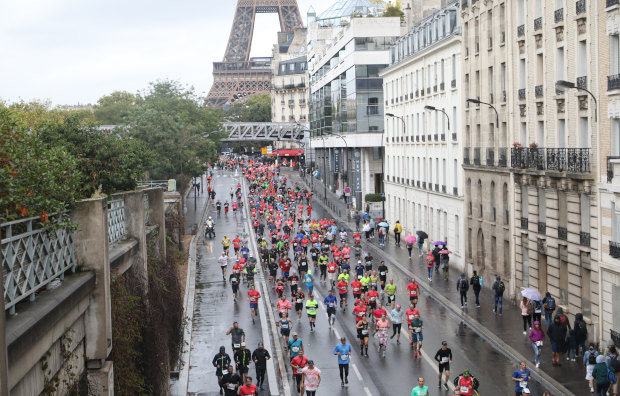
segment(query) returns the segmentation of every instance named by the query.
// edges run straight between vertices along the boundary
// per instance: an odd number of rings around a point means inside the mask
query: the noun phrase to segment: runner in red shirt
[[[233,245],[235,254],[239,257],[239,253],[241,241],[238,234],[237,234],[235,238],[231,241]]]
[[[351,282],[351,285],[353,296],[355,299],[359,299],[361,295],[362,283],[358,280],[356,279]]]
[[[257,386],[252,384],[252,377],[247,376],[249,377],[246,377],[245,384],[239,388],[239,393],[237,393],[241,396],[253,396],[257,395]]]
[[[365,305],[363,303],[361,299],[356,299],[356,304],[352,312],[354,313],[356,317],[355,319],[356,323],[362,320],[362,318],[366,315],[367,309]]]
[[[369,308],[370,308],[369,312],[369,316],[373,313],[376,308],[378,299],[379,299],[379,294],[375,286],[371,286],[371,291],[370,289],[367,293],[367,297],[369,301]]]
[[[297,388],[298,393],[301,393],[301,388],[300,390],[302,375],[299,370],[303,368],[307,365],[308,359],[304,355],[303,348],[298,353],[298,355],[293,358],[290,363],[291,367],[293,368],[293,372],[295,380],[296,380]]]
[[[348,284],[346,281],[342,280],[336,284],[336,286],[339,291],[340,302],[340,306],[342,309],[344,313],[347,299],[348,288]]]
[[[382,315],[384,315],[384,313],[387,317],[387,312],[383,307],[381,303],[378,303],[378,305],[377,309],[375,309],[373,313],[375,326],[376,326],[376,322],[381,319]]]
[[[255,310],[258,309],[258,301],[261,296],[259,292],[255,290],[254,284],[250,284],[250,289],[248,292],[248,296],[250,303],[251,314],[253,325],[255,322]]]
[[[412,320],[414,319],[416,314],[418,315],[420,314],[413,303],[411,303],[409,308],[406,310],[405,314],[407,321],[409,334],[409,338],[411,340],[411,344],[413,347],[413,340],[412,335],[413,329],[411,325]]]
[[[419,285],[415,280],[415,278],[412,278],[410,283],[407,285],[407,289],[409,293],[410,302],[414,305],[414,309],[418,302],[419,286]]]
[[[312,210],[312,206],[308,205],[306,209],[307,211],[307,216],[310,217],[311,215]]]
[[[457,388],[459,392],[459,395],[464,396],[473,396],[473,385],[474,387],[473,379],[470,375],[469,370],[464,370],[463,375],[459,379]]]
[[[327,267],[328,275],[328,279],[330,282],[332,288],[334,287],[336,278],[336,272],[338,268],[338,265],[334,262],[333,261],[328,263]]]

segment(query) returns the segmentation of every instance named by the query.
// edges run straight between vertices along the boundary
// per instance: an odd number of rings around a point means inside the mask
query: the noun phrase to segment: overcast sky
[[[207,94],[212,82],[212,62],[222,60],[233,20],[237,0],[2,0],[0,4],[0,98],[9,101],[39,99],[50,99],[54,105],[96,103],[98,98],[115,90],[134,92],[146,88],[149,82],[162,78],[174,79],[195,87],[198,94]],[[277,14],[259,14],[256,21],[254,39],[251,56],[269,56],[279,27]],[[297,0],[304,20],[311,4],[319,14],[337,0]]]

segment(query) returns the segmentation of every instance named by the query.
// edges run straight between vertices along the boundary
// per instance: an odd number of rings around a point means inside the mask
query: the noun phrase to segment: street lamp
[[[491,104],[489,103],[478,100],[478,99],[469,98],[465,101],[467,102],[475,104],[482,104],[486,105],[490,107],[495,111],[496,115],[496,127],[499,128],[499,118],[497,109]]]
[[[433,106],[427,105],[424,108],[424,109],[432,111],[442,112],[446,117],[447,118],[447,122],[448,130],[450,130],[450,122],[448,114],[442,109],[439,109]]]
[[[595,113],[594,111],[595,118],[595,122],[597,122],[598,107],[597,100],[593,93],[587,89],[579,86],[572,82],[571,82],[564,80],[559,80],[557,81],[556,82],[556,87],[559,88],[565,88],[582,90],[586,92],[591,96],[594,101],[595,105]]]

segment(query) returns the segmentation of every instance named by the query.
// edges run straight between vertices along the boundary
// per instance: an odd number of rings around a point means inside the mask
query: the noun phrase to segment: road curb
[[[273,313],[271,299],[266,283],[256,244],[256,236],[252,226],[248,223],[250,244],[251,244],[253,253],[257,260],[257,265],[256,267],[263,282],[260,283],[262,299],[262,306],[259,311],[259,315],[262,325],[263,340],[265,348],[269,350],[275,351],[281,375],[281,381],[278,381],[275,371],[275,366],[272,358],[271,363],[267,365],[267,372],[270,385],[275,383],[279,386],[269,386],[271,396],[277,396],[281,394],[278,388],[282,385],[282,393],[286,396],[291,396],[290,387],[286,370],[284,357],[280,343],[276,339],[278,332],[275,322],[275,317]],[[250,218],[248,204],[246,183],[242,175],[242,180],[244,208],[248,222]],[[268,329],[268,322],[265,312],[269,312],[269,322],[274,342],[274,348],[271,347],[271,338]]]
[[[418,283],[422,289],[446,309],[466,323],[472,330],[485,339],[497,350],[509,359],[517,363],[524,361],[529,362],[529,359],[524,356],[498,337],[472,317],[462,312],[460,308],[435,290],[424,283]],[[537,367],[530,367],[533,376],[544,386],[549,388],[555,393],[567,396],[576,396],[550,375]],[[376,253],[380,253],[384,258],[406,275],[410,277],[416,277],[416,275],[408,269],[404,267],[391,256],[372,244],[365,245],[373,249]],[[327,205],[315,197],[314,200],[336,219],[349,231],[354,232],[348,222],[337,215]],[[302,183],[308,187],[306,182],[302,180]],[[301,180],[298,177],[294,176],[297,180]]]

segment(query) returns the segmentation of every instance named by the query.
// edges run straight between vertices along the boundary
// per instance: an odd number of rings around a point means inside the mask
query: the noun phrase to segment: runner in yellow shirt
[[[224,250],[227,254],[230,246],[231,240],[225,235],[222,239],[222,241],[221,242]]]
[[[316,301],[311,294],[308,295],[308,299],[306,302],[306,309],[309,320],[310,327],[310,331],[313,332],[313,328],[315,327],[316,314],[317,314],[318,301]]]

